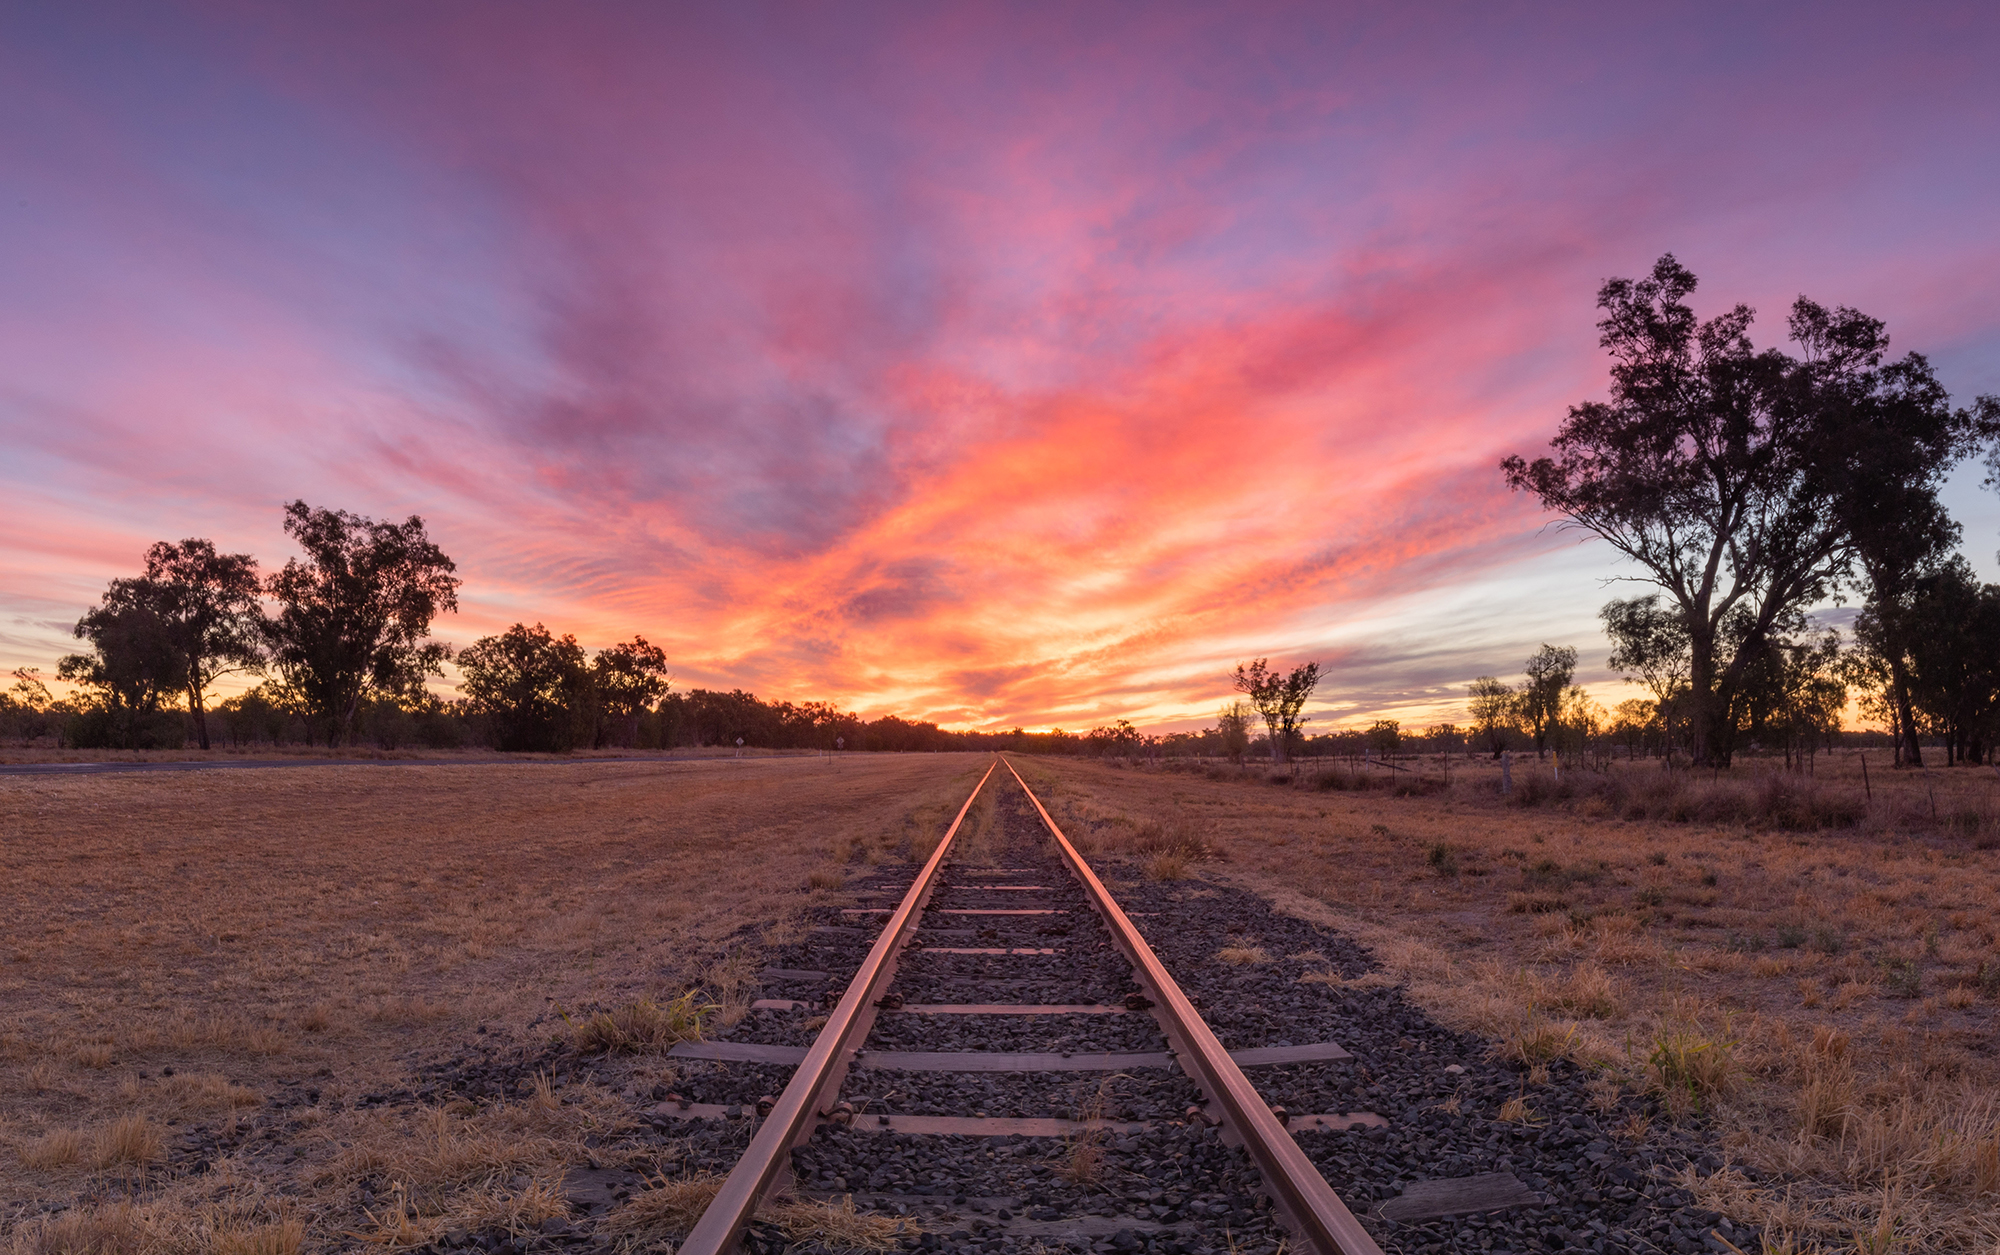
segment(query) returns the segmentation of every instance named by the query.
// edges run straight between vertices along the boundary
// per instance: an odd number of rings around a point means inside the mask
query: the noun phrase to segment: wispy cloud
[[[1675,249],[1706,278],[1703,297],[1779,306],[1803,287],[1938,340],[1955,389],[2000,387],[2000,318],[1962,293],[2000,174],[1961,159],[1989,138],[1999,105],[1976,86],[1995,21],[1674,10],[1638,17],[1594,9],[1536,22],[1471,6],[1451,21],[1285,8],[1156,10],[1138,25],[1110,11],[686,9],[439,6],[231,15],[130,10],[117,40],[56,9],[15,21],[0,67],[34,109],[0,118],[0,153],[24,189],[0,204],[0,476],[0,663],[51,662],[64,623],[153,539],[201,533],[281,562],[278,505],[292,496],[380,515],[423,514],[468,579],[456,640],[539,619],[600,645],[639,631],[670,648],[679,679],[982,725],[1207,718],[1241,657],[1323,658],[1332,673],[1321,718],[1447,710],[1470,675],[1508,671],[1547,633],[1591,649],[1607,557],[1579,550],[1497,482],[1496,458],[1543,440],[1567,405],[1602,387],[1589,301],[1598,282]]]

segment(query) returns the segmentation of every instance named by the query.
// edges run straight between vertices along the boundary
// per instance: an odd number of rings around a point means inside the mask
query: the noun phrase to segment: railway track
[[[747,1132],[748,1145],[678,1251],[685,1255],[795,1247],[754,1215],[774,1195],[853,1201],[863,1213],[909,1221],[902,1245],[953,1251],[1311,1252],[1344,1255],[1381,1252],[1375,1234],[1395,1234],[1390,1250],[1701,1250],[1716,1219],[1671,1185],[1650,1181],[1604,1135],[1576,1074],[1538,1091],[1531,1120],[1498,1124],[1489,1112],[1521,1091],[1518,1075],[1484,1058],[1484,1047],[1428,1024],[1391,990],[1315,993],[1285,975],[1218,977],[1217,945],[1258,936],[1299,951],[1345,943],[1299,922],[1288,926],[1209,887],[1129,884],[1134,910],[1124,910],[1009,763],[995,762],[920,870],[884,871],[849,886],[852,904],[790,953],[830,971],[768,968],[759,983],[771,994],[726,1039],[675,1046],[690,1097],[674,1094],[658,1111],[678,1122],[707,1117],[725,1144]],[[1368,1036],[1366,1062],[1320,1036],[1334,1022]],[[967,838],[966,818],[983,789],[995,792],[993,823]],[[1199,971],[1199,1004],[1185,992],[1156,949]],[[1327,1181],[1357,1191],[1351,1212]],[[1223,1040],[1263,1044],[1225,1051]]]
[[[1346,1051],[1333,1042],[1228,1053],[1129,918],[1009,763],[994,764],[894,907],[850,907],[857,929],[879,924],[868,953],[809,1048],[753,1042],[698,1043],[677,1048],[682,1057],[796,1068],[782,1094],[759,1103],[763,1118],[747,1150],[680,1249],[686,1255],[735,1250],[760,1201],[798,1172],[800,1185],[888,1185],[909,1177],[881,1169],[883,1134],[900,1153],[911,1139],[977,1139],[1043,1169],[1053,1148],[1059,1174],[1085,1191],[1108,1173],[1103,1152],[1147,1134],[1182,1143],[1167,1160],[1206,1165],[1192,1181],[1180,1170],[1134,1214],[1069,1215],[1024,1175],[1026,1188],[994,1195],[990,1185],[946,1180],[943,1189],[966,1214],[926,1244],[978,1248],[1007,1238],[1110,1237],[1131,1249],[1223,1249],[1282,1225],[1295,1248],[1331,1255],[1378,1255],[1380,1249],[1299,1148],[1288,1125],[1322,1129],[1374,1123],[1367,1114],[1272,1112],[1242,1068],[1345,1059]],[[957,859],[957,838],[980,789],[1016,789],[981,862]],[[1046,836],[1041,842],[1020,840],[1022,801]],[[759,1005],[764,1011],[804,1012],[805,1000],[772,999]],[[900,1111],[877,1110],[876,1095],[899,1089]],[[1070,1116],[995,1114],[1001,1109],[1071,1111]],[[935,1199],[939,1185],[927,1180],[918,1196]],[[920,1106],[956,1114],[918,1114]]]

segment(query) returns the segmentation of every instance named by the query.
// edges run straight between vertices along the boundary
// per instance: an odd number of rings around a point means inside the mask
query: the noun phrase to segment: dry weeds
[[[1220,948],[1217,957],[1221,962],[1234,966],[1265,965],[1271,963],[1271,956],[1263,947],[1254,945],[1236,945]]]
[[[2000,1245],[2000,1063],[1989,1049],[2000,1020],[2000,811],[1991,774],[1966,768],[1894,773],[1874,754],[1868,798],[1852,753],[1817,760],[1811,776],[1783,776],[1779,763],[1754,760],[1713,781],[1643,763],[1551,779],[1529,759],[1515,759],[1516,796],[1502,801],[1491,763],[1454,761],[1449,788],[1439,779],[1397,792],[1387,774],[1340,769],[1327,788],[1273,786],[1260,771],[1183,772],[1034,758],[1019,763],[1060,823],[1092,834],[1104,854],[1133,856],[1130,833],[1199,831],[1210,854],[1193,874],[1239,883],[1369,944],[1382,966],[1361,981],[1396,982],[1446,1023],[1483,1034],[1524,1072],[1563,1056],[1600,1068],[1607,1111],[1622,1091],[1652,1090],[1670,1111],[1702,1109],[1735,1160],[1793,1184],[1761,1187],[1728,1170],[1698,1187],[1711,1206],[1772,1229],[1795,1250],[1995,1251]],[[1339,986],[1339,974],[1311,965],[1300,980]]]
[[[836,1249],[882,1252],[897,1250],[903,1237],[923,1232],[913,1220],[857,1212],[850,1196],[834,1203],[781,1197],[768,1200],[758,1209],[757,1221],[775,1226],[793,1243],[817,1242]],[[721,1187],[721,1176],[701,1174],[673,1180],[657,1179],[633,1196],[627,1204],[606,1217],[597,1230],[620,1240],[627,1247],[640,1250],[671,1250],[673,1241],[685,1235]]]

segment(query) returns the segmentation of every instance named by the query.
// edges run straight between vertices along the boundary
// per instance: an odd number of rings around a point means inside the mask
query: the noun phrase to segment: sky
[[[0,667],[54,667],[80,614],[156,540],[200,536],[282,566],[286,501],[424,522],[463,576],[462,607],[435,631],[458,646],[526,620],[600,647],[641,634],[668,651],[677,687],[726,687],[973,727],[1211,723],[1238,660],[1321,661],[1315,725],[1454,718],[1474,676],[1512,676],[1542,640],[1580,649],[1579,678],[1618,698],[1595,612],[1634,572],[1506,489],[1496,463],[1541,449],[1571,405],[1606,393],[1594,293],[1671,251],[1701,277],[1696,309],[1759,308],[1758,343],[1782,341],[1783,311],[1801,293],[1886,319],[1896,351],[1924,351],[1957,401],[2000,390],[2000,94],[1991,91],[2000,17],[1994,5],[522,4],[12,5],[0,14]],[[2000,499],[1968,468],[1948,493],[1976,567],[1999,579]]]

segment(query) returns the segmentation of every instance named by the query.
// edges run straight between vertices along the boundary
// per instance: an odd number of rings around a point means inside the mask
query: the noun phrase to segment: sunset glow
[[[1621,568],[1505,489],[1495,464],[1542,447],[1569,404],[1604,392],[1594,290],[1671,250],[1703,278],[1697,308],[1755,304],[1760,344],[1782,339],[1782,310],[1801,291],[1886,318],[1897,349],[1927,352],[1955,397],[2000,391],[2000,101],[1989,84],[2000,19],[1990,7],[1684,7],[1628,19],[1613,5],[1414,16],[1395,8],[384,5],[220,8],[46,6],[0,18],[0,438],[0,668],[54,665],[79,614],[155,540],[199,535],[281,565],[285,500],[391,517],[420,513],[465,580],[463,609],[439,633],[459,645],[524,619],[601,646],[640,632],[668,650],[677,686],[733,687],[970,727],[1207,722],[1240,658],[1323,661],[1315,728],[1382,713],[1449,719],[1474,675],[1511,674],[1542,639],[1577,645],[1584,678],[1612,690],[1594,614]],[[1991,578],[2000,502],[1967,470],[1950,497],[1970,555]]]

